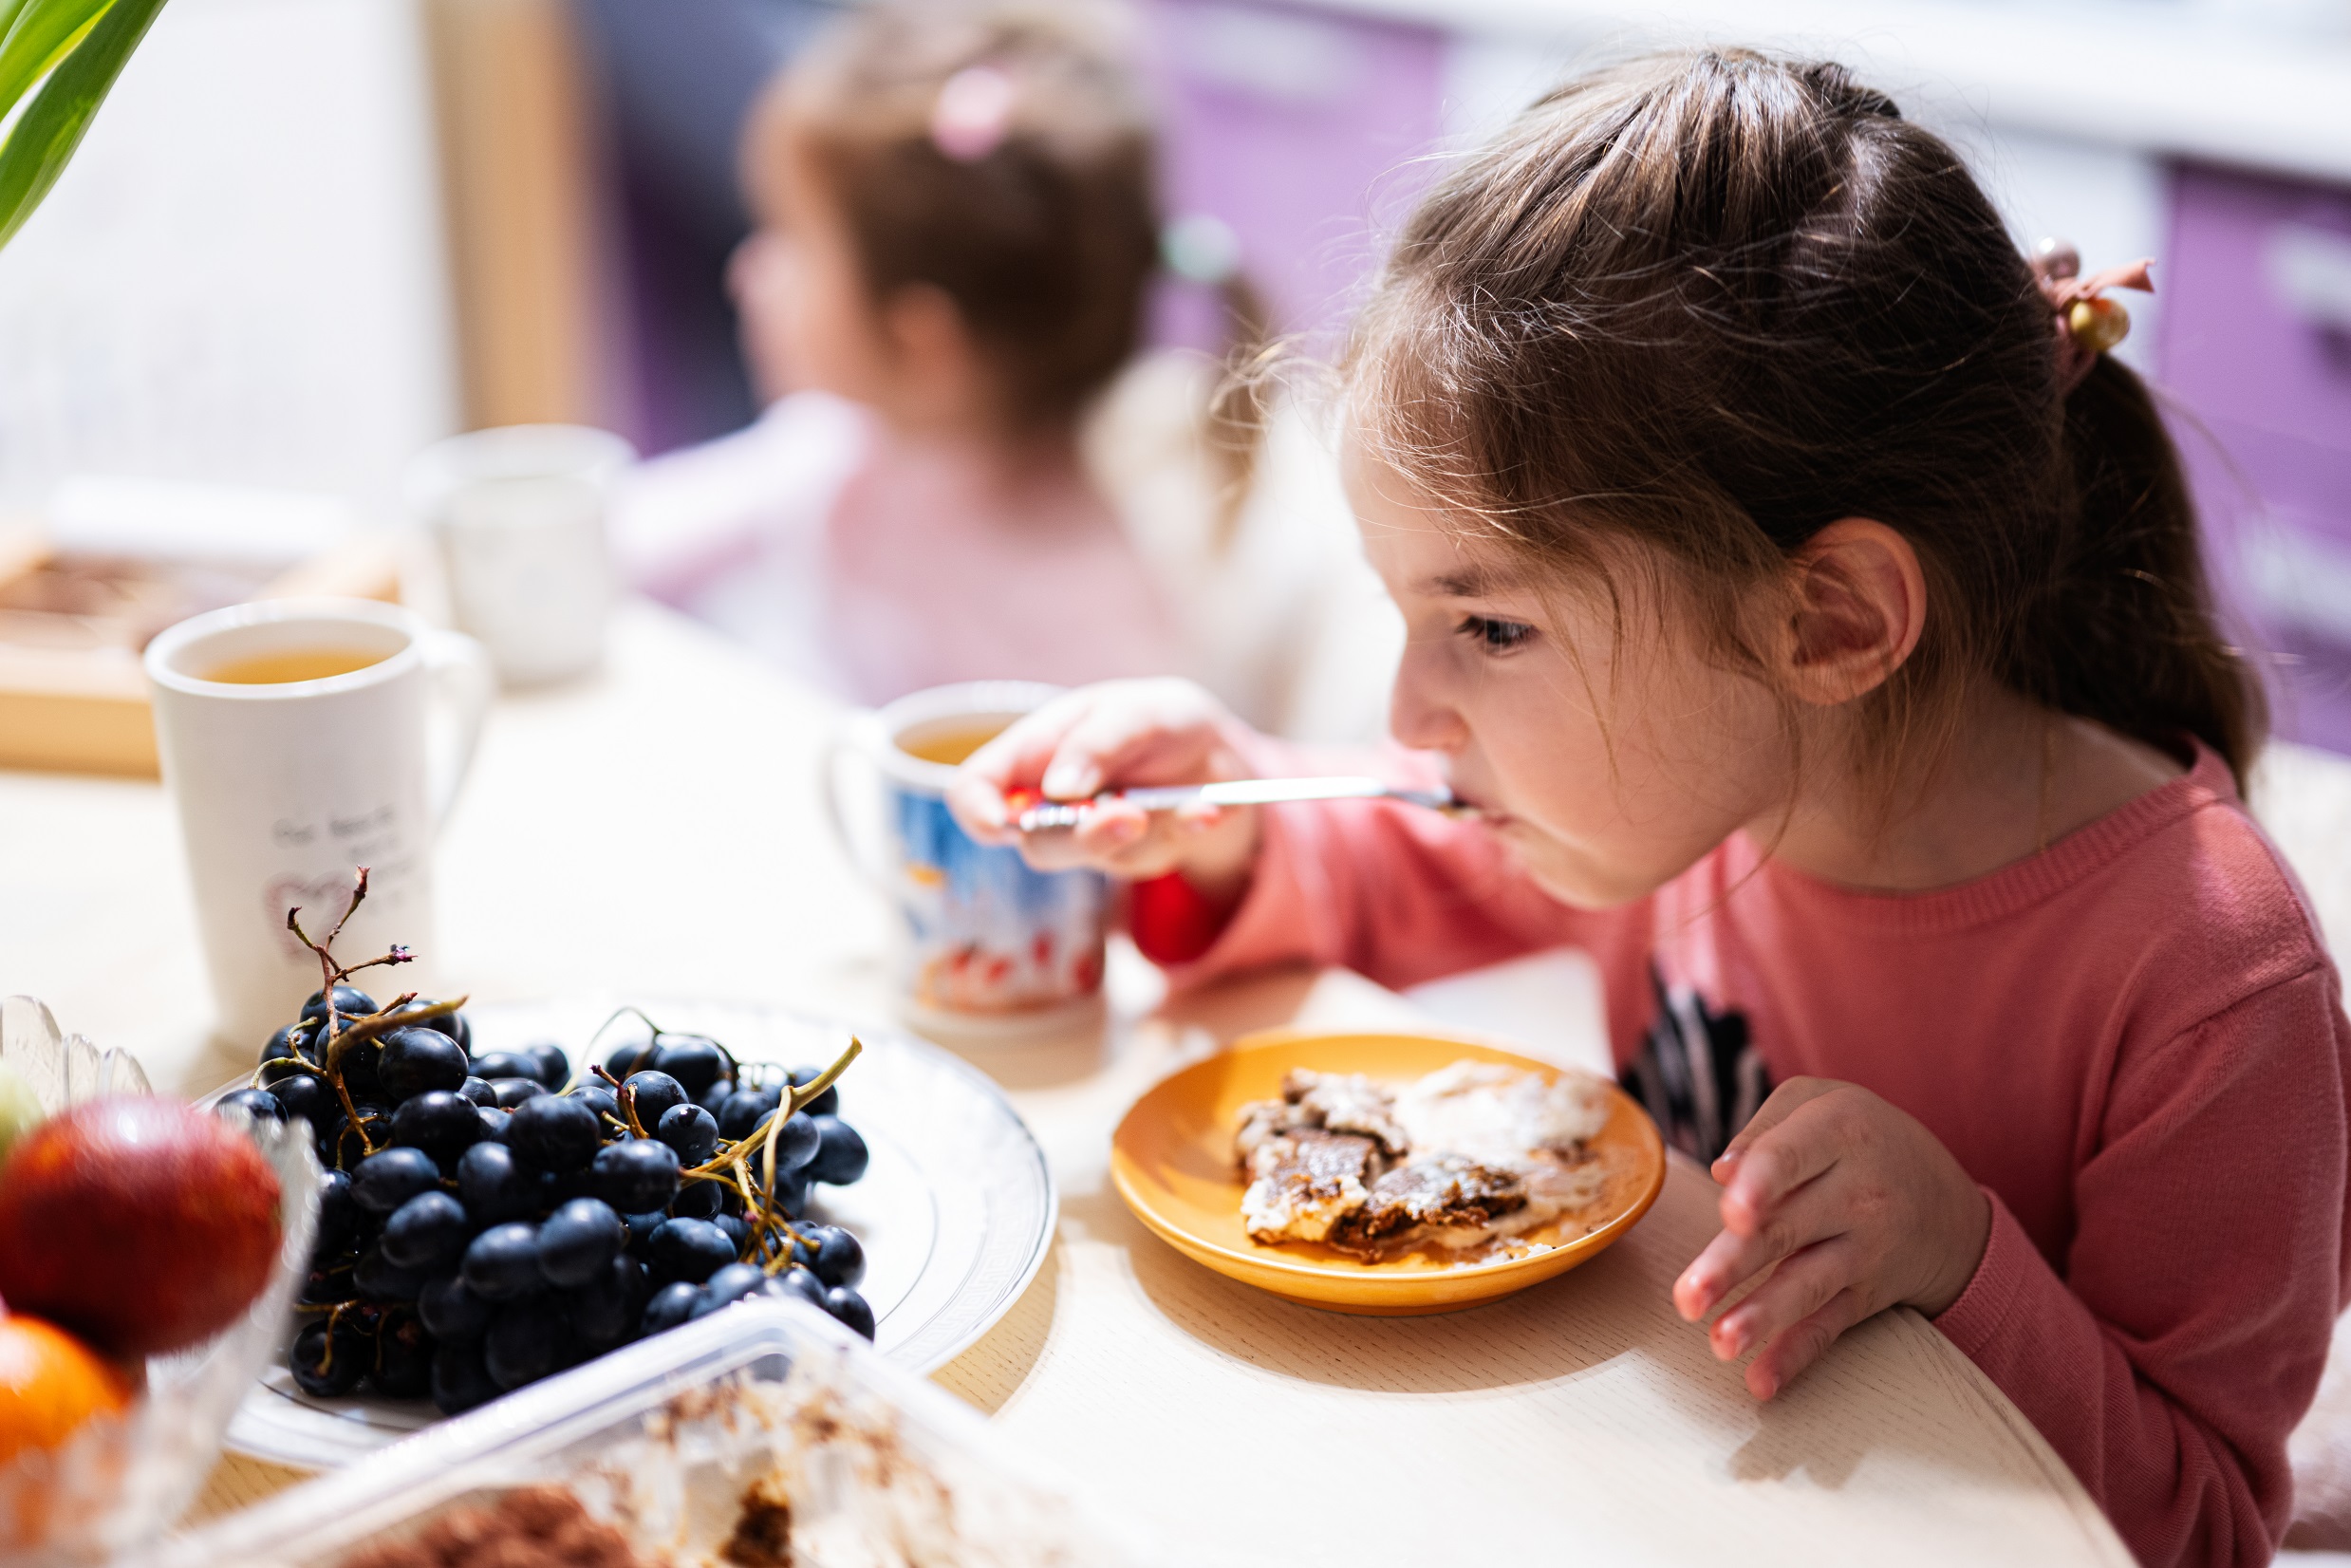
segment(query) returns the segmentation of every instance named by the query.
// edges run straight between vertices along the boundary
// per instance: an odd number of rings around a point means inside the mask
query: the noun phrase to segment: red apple
[[[117,1357],[138,1357],[172,1352],[206,1339],[233,1322],[261,1292],[278,1250],[280,1183],[252,1137],[216,1116],[166,1098],[126,1095],[85,1102],[56,1115],[19,1140],[0,1168],[0,1296],[11,1308],[49,1318]]]

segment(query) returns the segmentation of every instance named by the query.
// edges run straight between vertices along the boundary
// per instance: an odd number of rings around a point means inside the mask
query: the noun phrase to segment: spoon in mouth
[[[1076,827],[1088,809],[1117,800],[1148,812],[1172,811],[1192,805],[1234,806],[1339,799],[1392,799],[1458,816],[1476,815],[1478,809],[1460,800],[1448,790],[1406,788],[1371,776],[1327,776],[1237,780],[1196,785],[1139,788],[1109,793],[1079,801],[1043,801],[1028,792],[1014,792],[1007,801],[1019,809],[1012,824],[1023,833]]]

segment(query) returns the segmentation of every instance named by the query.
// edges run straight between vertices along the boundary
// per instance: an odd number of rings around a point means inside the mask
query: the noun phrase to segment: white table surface
[[[1668,1281],[1712,1232],[1712,1185],[1678,1163],[1655,1209],[1625,1241],[1589,1265],[1496,1305],[1438,1318],[1377,1319],[1325,1314],[1278,1300],[1199,1268],[1142,1230],[1106,1183],[1108,1131],[1134,1094],[1174,1066],[1249,1028],[1292,1021],[1350,1026],[1417,1017],[1410,1002],[1349,974],[1276,975],[1157,1008],[1155,977],[1129,954],[1113,968],[1117,1017],[1105,1036],[964,1053],[999,1078],[1046,1148],[1062,1192],[1060,1236],[1041,1275],[1002,1323],[937,1377],[1185,1564],[1670,1562],[2128,1563],[2126,1550],[2062,1465],[2003,1396],[1914,1314],[1887,1314],[1858,1329],[1781,1400],[1760,1407],[1668,1304]],[[836,712],[695,627],[642,605],[623,614],[607,671],[571,689],[502,700],[441,850],[436,986],[513,1001],[571,989],[787,1001],[859,1019],[886,1014],[888,916],[831,847],[816,803],[816,761]],[[66,1028],[140,1054],[160,1087],[194,1093],[250,1062],[252,1042],[214,1043],[169,803],[155,785],[0,772],[0,990],[44,997]],[[201,1506],[215,1512],[288,1482],[288,1472],[226,1465]],[[1556,1037],[1582,1027],[1538,1019]]]

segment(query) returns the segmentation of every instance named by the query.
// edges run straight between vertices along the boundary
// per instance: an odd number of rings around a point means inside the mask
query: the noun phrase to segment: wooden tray
[[[389,541],[376,536],[349,541],[280,572],[120,557],[58,554],[32,527],[0,524],[0,766],[158,777],[159,764],[141,654],[148,640],[166,625],[206,609],[259,599],[322,595],[397,601],[400,577]]]

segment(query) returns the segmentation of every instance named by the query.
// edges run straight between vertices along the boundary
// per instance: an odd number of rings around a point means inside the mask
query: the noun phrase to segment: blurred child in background
[[[1151,126],[1142,94],[1095,13],[1056,7],[882,5],[859,9],[783,73],[754,113],[743,140],[746,179],[760,227],[737,256],[732,279],[756,379],[780,400],[749,431],[645,465],[620,504],[618,545],[638,584],[850,699],[876,703],[926,685],[976,678],[1026,678],[1068,683],[1175,669],[1198,676],[1256,720],[1279,730],[1302,698],[1300,668],[1326,618],[1311,601],[1329,594],[1328,544],[1349,533],[1334,478],[1323,486],[1328,524],[1272,546],[1287,569],[1225,573],[1224,557],[1270,551],[1240,535],[1261,456],[1249,396],[1212,409],[1202,376],[1160,371],[1113,386],[1135,355],[1161,254]],[[1229,260],[1216,271],[1244,356],[1264,317]],[[1312,706],[1371,718],[1386,672],[1374,648],[1360,700]],[[1217,593],[1227,577],[1252,585],[1241,602]]]

